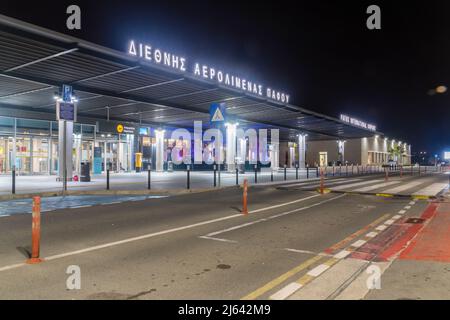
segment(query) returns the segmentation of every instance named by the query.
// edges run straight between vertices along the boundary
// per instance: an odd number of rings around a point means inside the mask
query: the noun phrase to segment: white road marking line
[[[348,184],[336,187],[333,187],[332,190],[343,190],[349,188],[356,187],[362,185],[378,182],[382,181],[384,180],[371,180],[369,181],[365,181],[356,183]]]
[[[414,205],[415,203],[415,201],[411,201],[410,203],[409,201],[409,205]]]
[[[200,236],[199,238],[211,240],[223,242],[236,243],[237,243],[237,241],[220,238],[217,238],[204,236]]]
[[[284,248],[284,250],[297,253],[309,254],[314,255],[330,257],[331,255],[326,253],[320,252],[322,253],[317,253],[312,251],[306,250],[294,249],[288,248]]]
[[[45,260],[49,261],[85,253],[107,248],[119,245],[141,240],[150,238],[175,232],[180,231],[218,222],[235,218],[244,216],[241,213],[210,220],[208,220],[193,224],[174,228],[152,233],[130,238],[125,239],[113,242],[103,244],[69,252],[55,255],[43,258]],[[1,267],[0,266],[0,271],[8,270],[24,266],[28,264],[22,263]],[[250,212],[258,212],[271,209],[275,206],[270,207],[263,208]],[[278,207],[292,203],[293,202],[288,203],[278,205],[274,207]],[[322,195],[311,196],[313,197],[302,198],[305,200],[308,198],[312,198]],[[339,198],[341,196],[329,199],[329,201]],[[299,200],[294,202],[302,200],[302,199]]]
[[[319,205],[335,200],[342,197],[346,195],[344,194],[343,194],[336,197],[335,197],[307,206],[292,210],[264,218],[260,219],[250,222],[235,226],[225,229],[213,232],[206,235],[208,237],[212,237],[217,235],[220,234],[232,231],[246,227],[263,222],[273,219],[277,218],[294,213],[312,208]],[[305,200],[308,198],[304,198]],[[321,196],[320,193],[319,196]]]
[[[408,210],[412,207],[410,206],[405,206],[404,209],[406,210]]]
[[[422,181],[412,181],[412,182],[398,186],[394,188],[387,190],[384,191],[385,193],[396,194],[401,192],[415,187],[419,185],[425,183]]]
[[[381,231],[385,230],[387,227],[388,226],[382,225],[381,225],[377,227],[376,230]]]
[[[0,215],[0,219],[2,217],[9,217],[11,215]]]
[[[333,256],[334,258],[338,259],[342,259],[349,255],[351,252],[347,250],[343,250],[339,252]]]
[[[378,232],[371,232],[367,234],[366,233],[366,237],[373,238],[377,236],[378,234]]]
[[[320,182],[320,178],[316,178],[314,179],[310,179],[310,181],[298,183],[288,183],[280,185],[280,187],[284,187],[299,186],[303,186],[307,185],[316,184],[319,180]],[[335,179],[325,179],[324,178],[325,182],[330,181],[330,183],[337,181],[346,180],[346,178],[337,178]]]
[[[446,183],[434,183],[412,194],[415,195],[430,196],[434,196],[440,192],[447,187],[448,184]]]
[[[349,179],[345,181],[331,182],[328,183],[327,181],[324,182],[324,186],[328,187],[329,186],[339,184],[341,184],[354,181],[359,181],[362,179]],[[318,187],[321,185],[316,183],[316,184],[311,185],[302,187],[302,189],[313,188]]]
[[[402,217],[400,216],[402,215],[396,215],[392,217],[393,221],[394,219],[397,220]]]
[[[402,214],[406,213],[406,210],[401,210],[397,213]]]
[[[384,223],[387,225],[392,225],[395,221],[392,219],[388,220]]]
[[[16,268],[21,267],[27,265],[26,263],[18,263],[20,264],[16,264],[3,267],[0,268],[0,272],[5,271]]]
[[[357,241],[350,245],[353,247],[358,248],[365,244],[368,241],[362,240],[357,240]]]
[[[378,189],[391,185],[400,183],[400,181],[389,181],[391,182],[386,182],[369,186],[361,188],[352,191],[357,192],[364,192],[371,191],[377,189]]]
[[[323,264],[321,264],[316,267],[308,272],[307,274],[311,276],[316,277],[323,273],[324,272],[328,269],[330,268],[330,266]]]
[[[288,205],[304,201],[320,196],[322,195],[319,195],[321,194],[317,195],[310,196],[296,200],[280,204],[267,207],[259,209],[254,209],[256,210],[249,211],[249,213],[255,213],[272,209],[277,208]]]
[[[270,300],[283,300],[285,299],[294,293],[302,287],[302,285],[296,282],[293,282],[288,285],[274,294],[269,297]]]
[[[69,207],[73,209],[78,208],[92,207],[92,205],[82,205],[78,206]]]

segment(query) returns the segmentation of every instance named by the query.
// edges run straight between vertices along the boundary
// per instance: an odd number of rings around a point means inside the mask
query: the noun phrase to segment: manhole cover
[[[424,222],[425,220],[421,218],[410,218],[406,220],[406,223],[415,224],[420,224]]]

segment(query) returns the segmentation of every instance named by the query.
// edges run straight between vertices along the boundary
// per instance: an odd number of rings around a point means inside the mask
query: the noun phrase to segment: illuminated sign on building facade
[[[341,121],[369,130],[374,131],[376,131],[376,126],[363,121],[359,120],[355,118],[350,117],[346,115],[341,114],[340,117]]]
[[[215,82],[217,84],[244,91],[253,95],[269,99],[280,103],[289,104],[290,96],[283,92],[273,89],[269,87],[265,87],[260,83],[229,73],[217,68],[196,62],[188,68],[187,58],[167,52],[160,49],[154,48],[150,45],[136,42],[132,40],[129,44],[128,50],[128,54],[153,63],[164,66],[183,73],[189,73],[196,77]]]

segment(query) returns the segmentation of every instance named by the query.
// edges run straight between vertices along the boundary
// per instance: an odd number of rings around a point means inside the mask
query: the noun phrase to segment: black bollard
[[[286,182],[287,178],[287,169],[285,164],[284,166],[284,179]]]
[[[16,192],[16,180],[15,169],[13,169],[12,172],[12,194],[15,194]]]
[[[255,164],[254,169],[255,178],[254,179],[256,185],[257,182],[257,164],[256,166]]]
[[[190,189],[190,167],[191,166],[187,165],[187,189]]]
[[[273,174],[273,170],[271,168],[271,182],[275,181],[274,180]]]
[[[235,171],[236,172],[235,177],[236,175],[236,185],[239,185],[239,171],[237,167]]]
[[[110,171],[111,170],[107,169],[107,182],[106,189],[109,190],[110,190]]]
[[[297,164],[296,169],[296,180],[298,180],[298,170],[299,168]]]
[[[217,182],[216,178],[217,180],[216,173],[217,175],[216,165],[213,166],[214,184],[213,182],[215,188],[217,184]]]

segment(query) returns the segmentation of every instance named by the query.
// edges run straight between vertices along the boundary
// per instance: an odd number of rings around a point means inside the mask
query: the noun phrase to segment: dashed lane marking
[[[200,236],[199,238],[204,239],[218,241],[222,242],[237,243],[237,241],[220,238],[217,238],[204,236]]]
[[[324,257],[321,256],[315,256],[292,269],[280,276],[269,282],[262,287],[252,292],[241,299],[242,300],[253,300],[259,297],[272,289],[278,285],[279,285],[291,277],[304,270],[314,264],[318,261]]]
[[[321,264],[316,267],[308,272],[307,275],[314,277],[316,277],[318,276],[327,270],[330,266],[325,264]]]
[[[142,240],[179,231],[181,231],[193,228],[218,222],[240,217],[244,216],[241,214],[236,214],[214,219],[208,220],[193,224],[174,228],[160,231],[158,232],[143,235],[112,242],[77,250],[60,254],[50,256],[42,259],[48,261],[54,260],[71,256],[90,252],[120,245],[128,243]],[[251,211],[252,213],[259,212],[271,209],[275,207],[279,207],[302,201],[316,197],[322,195],[315,195],[290,202],[280,204],[275,206],[266,207]],[[29,266],[28,264],[22,263],[0,267],[0,272],[24,266]]]
[[[263,222],[264,222],[281,217],[294,213],[296,213],[302,211],[321,205],[338,199],[346,195],[344,194],[343,194],[314,204],[302,207],[292,210],[284,212],[264,218],[260,219],[250,222],[235,226],[225,229],[209,233],[210,234],[204,235],[207,237],[213,237],[220,234],[228,232],[233,231],[250,226]],[[307,199],[306,197],[305,200]]]
[[[350,246],[357,248],[358,248],[365,244],[368,241],[363,240],[359,240],[355,242]]]
[[[326,253],[319,253],[307,250],[296,249],[288,248],[284,248],[285,251],[293,252],[298,253],[314,255],[325,256],[332,256]]]

